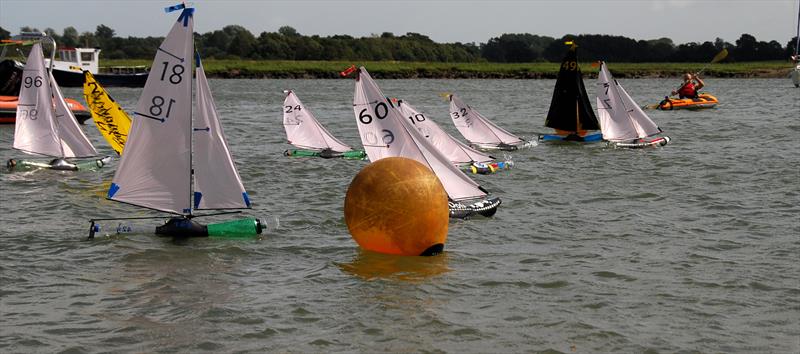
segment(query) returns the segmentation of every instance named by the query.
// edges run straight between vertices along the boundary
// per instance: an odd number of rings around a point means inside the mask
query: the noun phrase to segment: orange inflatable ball
[[[437,254],[442,251],[447,237],[449,214],[447,195],[441,183],[435,174],[423,164],[407,158],[393,157],[379,160],[364,167],[355,177],[351,183],[346,194],[344,210],[346,223],[353,238],[363,249],[388,254],[416,256]]]

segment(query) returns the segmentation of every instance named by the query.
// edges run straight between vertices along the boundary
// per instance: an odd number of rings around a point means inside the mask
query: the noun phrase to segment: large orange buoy
[[[345,221],[354,240],[364,249],[381,253],[412,256],[437,254],[442,251],[447,237],[449,214],[447,195],[437,176],[428,168],[417,161],[400,157],[391,157],[379,160],[368,165],[357,174],[347,190],[344,207]]]

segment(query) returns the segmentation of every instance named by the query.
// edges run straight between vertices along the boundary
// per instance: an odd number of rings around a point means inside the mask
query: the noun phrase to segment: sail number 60
[[[374,108],[374,112],[375,116],[379,119],[384,119],[388,114],[388,108],[385,102],[378,102]],[[367,107],[360,112],[358,117],[359,121],[363,124],[369,124],[373,121],[373,117],[367,113]]]

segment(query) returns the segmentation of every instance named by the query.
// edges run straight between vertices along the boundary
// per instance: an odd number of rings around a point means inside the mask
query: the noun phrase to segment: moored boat
[[[0,124],[14,124],[16,121],[17,106],[19,102],[19,96],[0,96]],[[91,113],[79,102],[73,99],[65,98],[66,105],[71,110],[78,122],[82,124],[91,117]]]

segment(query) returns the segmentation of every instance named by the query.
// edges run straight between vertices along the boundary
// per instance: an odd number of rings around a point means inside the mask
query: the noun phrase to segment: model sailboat
[[[193,221],[193,211],[204,209],[250,209],[250,202],[230,154],[199,56],[193,61],[193,9],[178,5],[167,9],[183,11],[158,49],[151,71],[134,112],[132,124],[121,160],[107,195],[108,199],[141,207],[179,215],[170,219],[165,225],[156,228],[155,233],[172,236],[223,236],[219,234],[253,235],[261,232],[262,223],[257,219],[249,218],[206,226]],[[196,60],[196,113],[192,115],[192,64]]]
[[[45,67],[41,42],[37,42],[32,47],[24,69],[17,111],[13,148],[32,155],[46,156],[54,158],[50,163],[11,159],[6,163],[9,168],[31,167],[61,170],[79,170],[101,167],[111,159],[107,158],[73,162],[69,160],[75,159],[97,157],[97,151],[80,128],[77,121],[66,103],[58,85],[50,72]]]
[[[480,149],[487,150],[501,150],[512,151],[531,144],[501,128],[486,118],[479,112],[463,102],[462,100],[453,94],[448,95],[450,102],[450,114],[453,122],[458,130],[464,137],[468,141],[474,146]]]
[[[420,134],[430,141],[445,157],[449,159],[454,166],[473,173],[488,174],[504,169],[510,168],[513,164],[509,161],[497,161],[494,157],[472,148],[454,138],[435,123],[424,114],[412,106],[406,101],[398,100],[397,103],[402,115],[410,123],[412,127],[418,130]]]
[[[545,126],[555,129],[555,134],[548,134],[541,136],[541,140],[550,141],[598,142],[602,140],[602,133],[590,133],[590,131],[599,130],[600,126],[591,105],[583,83],[582,74],[578,65],[576,52],[577,46],[571,42],[567,42],[570,47],[562,62],[557,78],[548,114],[545,122]]]
[[[670,141],[670,137],[660,137],[653,139],[646,139],[663,132],[644,112],[633,100],[623,87],[612,77],[605,63],[601,61],[597,85],[597,107],[603,138],[615,147],[634,148],[640,148],[666,145]]]
[[[298,148],[284,151],[284,155],[291,156],[333,158],[338,157],[349,159],[363,159],[367,157],[364,151],[355,151],[349,146],[338,140],[319,123],[311,111],[307,109],[293,91],[287,89],[283,109],[283,123],[286,133],[288,142]]]
[[[131,125],[131,119],[127,114],[99,83],[89,71],[85,71],[84,93],[84,97],[88,105],[94,122],[101,134],[116,152],[121,156]]]
[[[372,162],[388,157],[406,157],[417,161],[427,166],[437,175],[449,197],[450,205],[450,217],[462,218],[477,214],[485,216],[492,216],[501,202],[499,198],[487,198],[488,192],[458,169],[424,137],[415,129],[404,122],[401,113],[381,91],[364,67],[357,69],[353,108],[362,142],[369,157]]]

